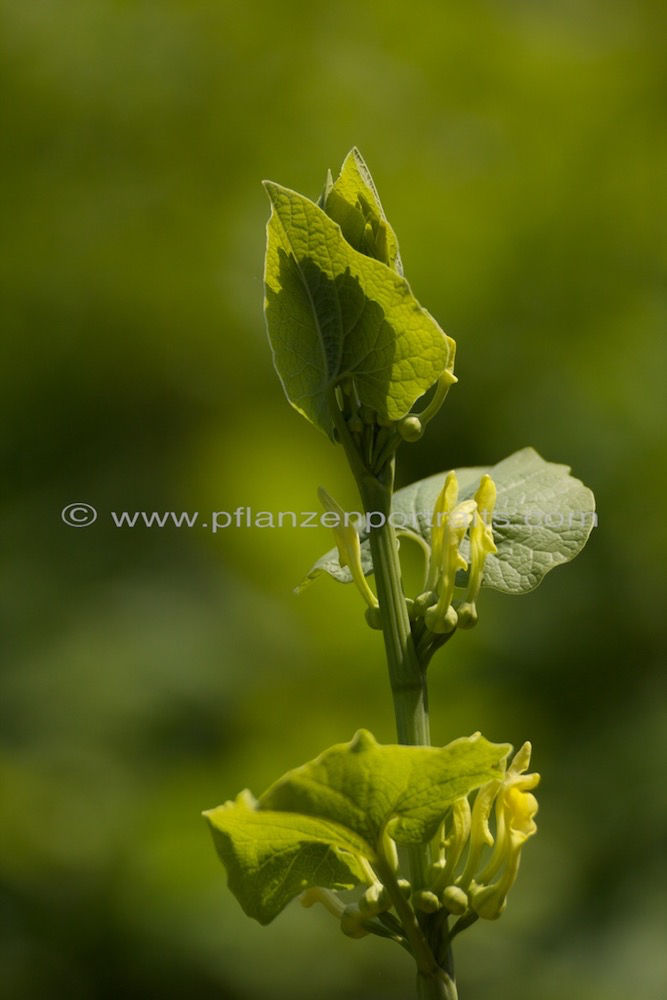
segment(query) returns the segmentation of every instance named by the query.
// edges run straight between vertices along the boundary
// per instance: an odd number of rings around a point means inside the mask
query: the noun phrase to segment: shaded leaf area
[[[340,226],[344,238],[356,251],[385,263],[399,274],[403,273],[397,238],[386,217],[369,170],[358,150],[354,147],[347,156],[336,181],[325,189],[323,208],[327,215]]]
[[[456,470],[459,486],[459,500],[472,498],[483,474],[488,473],[496,484],[497,498],[493,519],[494,538],[498,552],[487,557],[482,585],[509,594],[521,594],[534,590],[550,570],[573,559],[583,548],[595,523],[595,501],[592,492],[571,474],[568,466],[547,462],[532,448],[525,448],[492,467],[465,468]],[[430,549],[432,511],[446,474],[442,473],[417,482],[396,492],[392,504],[392,520],[400,532],[417,538]],[[351,582],[349,570],[340,566],[336,550],[332,549],[313,566],[300,587],[324,573],[343,583]],[[362,565],[366,574],[373,572],[367,531],[362,531]],[[468,575],[461,571],[457,576],[457,585],[464,586]],[[469,545],[467,537],[460,548],[464,557],[468,556]]]
[[[364,879],[358,859],[369,851],[367,845],[343,826],[310,817],[268,810],[259,811],[250,804],[248,794],[241,793],[233,803],[227,803],[207,813],[217,851],[227,871],[229,887],[239,901],[245,913],[263,924],[269,923],[297,895],[309,887],[318,886],[331,889],[351,889]]]
[[[350,742],[333,746],[312,761],[285,774],[256,801],[248,792],[206,813],[218,853],[228,873],[228,884],[246,913],[266,925],[297,895],[309,887],[348,889],[364,881],[364,862],[375,863],[381,851],[381,841],[385,831],[399,844],[422,844],[433,837],[452,802],[502,774],[510,745],[490,743],[479,734],[457,740],[443,748],[379,745],[370,733],[361,729]]]
[[[331,438],[333,434],[330,393],[337,385],[353,379],[359,401],[374,410],[380,418],[395,421],[407,414],[415,401],[427,391],[446,367],[450,355],[447,338],[433,318],[418,304],[405,280],[387,265],[353,249],[343,237],[340,227],[309,199],[269,181],[265,186],[273,205],[269,223],[265,273],[267,327],[275,366],[290,403]]]

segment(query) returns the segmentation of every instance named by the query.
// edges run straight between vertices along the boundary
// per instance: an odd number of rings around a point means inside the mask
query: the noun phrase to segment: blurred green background
[[[461,1000],[658,1000],[665,988],[665,881],[659,848],[665,833],[664,597],[660,560],[665,554],[664,350],[666,310],[659,264],[664,220],[664,50],[659,3],[648,0],[491,0],[316,4],[195,0],[2,0],[2,277],[3,633],[0,709],[0,981],[9,1000],[185,997],[402,1000],[412,994],[412,966],[402,951],[378,939],[347,941],[321,907],[306,912],[296,902],[266,930],[244,917],[228,890],[200,812],[249,787],[258,794],[278,775],[366,725],[384,742],[394,738],[380,639],[366,628],[357,594],[326,579],[297,598],[290,590],[330,541],[326,530],[115,528],[109,511],[182,511],[314,509],[318,484],[352,508],[356,497],[341,455],[287,405],[274,372],[261,318],[264,227],[270,208],[258,182],[266,176],[316,198],[326,175],[356,143],[374,173],[415,293],[458,343],[458,384],[426,439],[401,453],[398,485],[458,465],[491,464],[528,443],[552,461],[565,462],[597,493],[601,521],[583,555],[521,599],[484,592],[479,627],[455,640],[432,664],[432,735],[439,744],[481,728],[489,739],[534,743],[534,766],[543,774],[538,836],[526,849],[520,878],[499,924],[478,924],[458,940]],[[92,503],[100,517],[88,528],[67,528],[59,511],[74,500]]]

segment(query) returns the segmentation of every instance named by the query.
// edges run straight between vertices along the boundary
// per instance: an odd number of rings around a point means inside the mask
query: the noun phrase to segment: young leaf
[[[337,179],[325,192],[322,206],[329,217],[340,225],[344,238],[358,252],[382,261],[402,276],[403,272],[396,236],[387,220],[369,170],[357,149],[353,148],[347,156]]]
[[[317,886],[330,889],[350,889],[365,880],[358,858],[365,855],[369,848],[362,840],[338,824],[288,812],[261,811],[249,802],[249,793],[241,793],[234,802],[230,802],[204,813],[210,825],[216,849],[228,875],[228,884],[247,915],[266,925],[297,895],[308,888]]]
[[[502,777],[510,745],[490,743],[479,734],[455,741],[444,748],[379,745],[368,731],[360,730],[351,742],[331,747],[316,759],[285,774],[256,802],[248,792],[241,793],[236,800],[204,813],[211,827],[217,851],[228,873],[228,884],[246,913],[266,925],[299,893],[312,886],[334,889],[351,888],[367,880],[363,862],[375,863],[385,831],[400,844],[422,844],[433,837],[452,802],[492,779]]]
[[[533,590],[551,569],[574,558],[584,546],[595,523],[595,500],[591,491],[571,475],[569,467],[544,461],[532,448],[525,448],[494,466],[456,470],[459,483],[459,501],[473,497],[483,473],[488,473],[496,485],[497,497],[493,520],[493,533],[498,552],[487,556],[482,585],[509,594],[522,594]],[[393,495],[392,521],[399,531],[407,536],[416,536],[430,548],[432,511],[444,480],[444,472],[401,489]],[[331,550],[315,564],[299,589],[324,572],[341,582],[349,582],[351,578],[347,570],[340,567],[335,550]],[[367,539],[361,544],[362,566],[366,574],[373,572]],[[457,575],[457,586],[464,586],[467,578],[464,572]],[[468,539],[461,545],[461,554],[468,559]]]
[[[273,207],[269,222],[265,274],[265,313],[274,362],[287,396],[294,407],[328,435],[333,438],[330,393],[341,382],[352,379],[360,402],[388,421],[399,420],[408,413],[415,401],[433,385],[447,366],[450,350],[447,338],[433,318],[416,301],[406,281],[386,265],[353,249],[327,214],[309,199],[271,182],[265,183]]]
[[[360,729],[351,742],[334,746],[312,761],[291,771],[273,785],[259,800],[260,808],[298,813],[340,823],[375,849],[385,827],[397,842],[404,844],[424,843],[434,835],[448,808],[457,799],[489,780],[502,776],[504,761],[510,749],[508,744],[491,744],[479,734],[457,740],[444,748],[380,745],[368,731]]]

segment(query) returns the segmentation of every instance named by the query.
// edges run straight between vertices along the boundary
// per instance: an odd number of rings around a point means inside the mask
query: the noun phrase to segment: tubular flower
[[[471,823],[471,809],[467,797],[463,796],[454,802],[452,808],[452,815],[451,830],[445,842],[447,864],[451,864],[455,868],[461,856],[470,831]]]
[[[438,380],[434,394],[430,402],[421,413],[417,414],[423,427],[434,417],[441,407],[448,393],[450,387],[459,380],[454,374],[454,367],[456,347],[456,342],[450,337],[446,335],[449,351],[449,358],[447,367]]]
[[[431,563],[429,581],[430,588],[435,589],[441,569],[443,542],[447,517],[456,505],[458,497],[458,482],[455,471],[451,471],[447,475],[443,487],[436,500],[433,512],[431,542]]]
[[[476,603],[482,583],[485,562],[488,555],[498,552],[493,538],[492,515],[496,499],[496,487],[490,476],[483,475],[478,489],[474,496],[477,510],[470,532],[470,559],[471,563],[467,593],[464,602],[457,608],[458,626],[462,628],[471,627],[477,623],[477,614]]]
[[[331,525],[338,552],[340,566],[349,568],[355,585],[370,608],[378,608],[378,602],[367,582],[362,568],[359,536],[354,526],[350,524],[344,511],[340,506],[321,486],[318,490],[319,498],[326,512],[335,514],[337,518],[336,523]]]
[[[469,837],[471,826],[471,808],[467,797],[463,796],[455,801],[452,806],[451,817],[448,834],[444,840],[443,847],[443,859],[445,863],[438,881],[440,887],[448,884],[459,862]]]
[[[507,771],[495,799],[496,837],[493,851],[486,866],[476,877],[476,884],[470,895],[472,909],[481,917],[487,919],[496,919],[504,911],[507,895],[515,880],[519,869],[521,849],[525,842],[538,831],[534,818],[539,805],[532,791],[539,784],[540,774],[525,774],[530,762],[531,746],[527,741],[518,751]],[[489,884],[499,871],[500,876],[495,883]]]
[[[466,500],[457,504],[458,492],[458,482],[454,472],[449,472],[443,488],[436,501],[433,514],[431,566],[430,582],[438,595],[437,603],[426,611],[424,618],[427,627],[433,632],[442,634],[453,631],[457,623],[457,613],[451,605],[454,590],[456,574],[459,569],[467,569],[467,563],[459,551],[476,507],[475,500]]]
[[[494,839],[490,829],[489,820],[494,802],[503,785],[503,779],[494,779],[481,787],[478,791],[473,804],[467,857],[465,867],[461,876],[456,880],[456,884],[466,891],[471,884],[479,864],[485,846],[492,847],[494,843]]]

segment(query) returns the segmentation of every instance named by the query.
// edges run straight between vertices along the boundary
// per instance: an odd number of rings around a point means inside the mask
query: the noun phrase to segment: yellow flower
[[[473,806],[471,819],[467,858],[463,873],[456,881],[457,885],[466,891],[472,882],[478,866],[485,846],[492,847],[494,842],[489,823],[489,819],[496,797],[503,786],[503,779],[494,779],[481,787],[477,792]]]
[[[475,886],[469,894],[472,908],[481,918],[496,919],[504,910],[508,893],[516,878],[519,869],[521,849],[527,840],[537,832],[537,826],[534,819],[538,809],[538,803],[532,792],[541,779],[538,773],[525,774],[530,762],[531,746],[527,741],[516,754],[505,775],[495,797],[496,835],[493,851],[486,866],[475,878]],[[501,875],[495,883],[489,884],[498,871]]]
[[[355,585],[370,608],[378,608],[378,602],[367,582],[362,568],[359,536],[354,525],[349,523],[348,517],[340,506],[321,486],[318,490],[319,498],[326,512],[337,515],[336,523],[331,525],[338,552],[340,566],[349,568]]]
[[[496,488],[491,477],[485,474],[481,477],[480,485],[474,496],[477,508],[477,512],[470,530],[470,559],[471,565],[467,592],[464,602],[457,608],[459,628],[473,627],[477,620],[476,603],[482,583],[485,562],[488,555],[498,552],[493,538],[492,515],[496,499]]]
[[[456,574],[459,569],[467,569],[467,563],[460,552],[460,547],[476,509],[476,501],[467,499],[458,504],[458,481],[454,471],[448,474],[434,507],[431,543],[431,566],[429,584],[438,595],[438,602],[426,611],[424,618],[427,627],[433,632],[442,634],[452,631],[457,625],[457,615],[451,604],[454,590]]]
[[[417,414],[423,427],[434,417],[441,407],[446,397],[450,387],[458,381],[457,377],[454,374],[454,367],[456,347],[456,342],[450,337],[446,335],[445,336],[449,350],[449,357],[447,367],[440,377],[430,402],[421,413]]]
[[[471,828],[471,809],[467,796],[462,796],[452,804],[446,837],[444,823],[441,832],[441,841],[438,846],[440,855],[440,859],[433,866],[433,881],[431,887],[435,892],[439,892],[450,884],[453,880],[453,876],[468,841]]]
[[[434,506],[431,531],[431,557],[429,585],[431,589],[435,589],[441,570],[443,542],[448,515],[456,505],[458,497],[458,482],[455,471],[451,471],[446,476],[444,485],[437,498]]]

